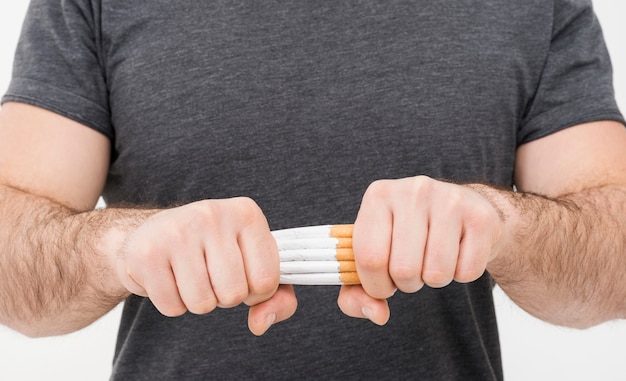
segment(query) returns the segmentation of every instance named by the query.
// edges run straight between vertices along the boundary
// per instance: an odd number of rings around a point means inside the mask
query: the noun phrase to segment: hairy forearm
[[[30,336],[41,336],[67,333],[82,328],[102,316],[128,295],[115,277],[111,264],[111,255],[122,242],[124,229],[144,220],[153,212],[128,210],[108,210],[77,213],[55,202],[4,186],[0,186],[0,288],[0,322]]]
[[[490,190],[484,188],[480,191],[503,211],[508,229],[503,236],[502,243],[496,247],[497,257],[488,266],[489,272],[506,293],[519,305],[530,313],[544,320],[557,324],[581,328],[587,327],[607,320],[626,317],[626,232],[626,190],[624,186],[611,185],[589,189],[553,198],[532,194]]]

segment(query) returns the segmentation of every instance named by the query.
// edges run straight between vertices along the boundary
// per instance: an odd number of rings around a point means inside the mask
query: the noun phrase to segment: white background
[[[583,331],[551,326],[529,316],[515,305],[497,288],[494,293],[500,327],[505,376],[508,381],[545,380],[626,380],[626,321],[611,322]],[[84,330],[61,337],[38,339],[28,339],[0,325],[0,380],[107,380],[110,372],[118,322],[121,311],[119,307],[111,313]],[[616,93],[621,110],[626,113],[626,27],[624,23],[626,3],[620,0],[595,0],[594,5],[603,27],[614,65]],[[27,4],[25,0],[3,0],[0,5],[0,93],[5,93],[10,78],[12,57]]]

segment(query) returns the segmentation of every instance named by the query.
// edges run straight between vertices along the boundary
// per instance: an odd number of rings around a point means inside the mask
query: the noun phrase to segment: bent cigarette
[[[317,273],[337,273],[356,272],[356,266],[354,261],[293,261],[289,262],[280,262],[280,274],[294,274]]]
[[[353,285],[360,284],[360,281],[356,272],[347,272],[343,273],[318,273],[296,274],[284,274],[280,275],[280,284],[306,285]]]

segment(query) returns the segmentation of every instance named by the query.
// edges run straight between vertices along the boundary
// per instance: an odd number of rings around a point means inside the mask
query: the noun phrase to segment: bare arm
[[[156,307],[166,316],[177,316],[188,311],[199,314],[208,313],[217,307],[229,308],[243,302],[250,305],[249,326],[253,333],[262,334],[274,323],[288,318],[297,308],[292,287],[278,286],[279,270],[276,245],[263,214],[253,201],[248,199],[208,200],[163,210],[117,209],[93,210],[104,183],[109,163],[109,142],[104,136],[73,121],[35,107],[9,102],[0,112],[0,271],[0,322],[30,336],[63,334],[82,328],[100,317],[132,293],[150,298]]]
[[[84,327],[99,318],[128,296],[128,292],[117,280],[103,246],[107,243],[113,252],[121,243],[121,234],[119,242],[106,242],[105,233],[111,229],[122,230],[140,224],[152,211],[97,211],[79,213],[55,202],[3,185],[0,189],[0,213],[3,217],[0,223],[0,241],[2,245],[0,252],[0,322],[30,336],[37,336],[68,333]]]
[[[574,127],[521,147],[517,157],[516,180],[521,193],[496,195],[487,191],[487,197],[500,203],[510,217],[507,241],[503,240],[496,258],[487,268],[506,293],[520,306],[539,318],[558,324],[584,328],[607,320],[626,317],[626,207],[626,129],[616,122],[599,122]]]
[[[47,111],[20,104],[6,104],[0,114],[0,232],[0,322],[32,336],[54,333],[65,333],[86,326],[107,312],[128,295],[127,291],[121,287],[110,270],[109,260],[100,249],[103,231],[113,227],[114,222],[124,225],[121,219],[112,217],[112,211],[92,212],[103,185],[109,158],[109,143],[107,138],[92,130]],[[138,220],[144,218],[145,212],[136,212]]]
[[[362,286],[343,286],[339,298],[339,305],[346,315],[369,319],[383,325],[390,315],[385,300],[397,290],[416,293],[424,284],[434,287],[444,287],[453,281],[470,282],[477,279],[487,269],[512,299],[529,312],[549,322],[576,327],[586,327],[606,320],[626,317],[626,128],[617,122],[598,122],[569,128],[525,145],[519,149],[516,164],[517,193],[480,184],[460,185],[442,182],[425,177],[377,181],[366,190],[354,228],[353,241],[356,263]]]

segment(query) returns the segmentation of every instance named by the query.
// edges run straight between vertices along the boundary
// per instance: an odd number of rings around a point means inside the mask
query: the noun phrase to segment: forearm
[[[497,257],[488,266],[489,272],[506,293],[519,305],[530,313],[544,320],[557,324],[583,328],[608,320],[626,317],[626,232],[626,189],[622,186],[605,186],[585,190],[552,199],[537,195],[484,189],[480,190],[503,211],[507,228],[500,245],[496,247]]]
[[[154,212],[137,210],[108,210],[77,213],[55,202],[4,186],[0,186],[0,271],[0,322],[30,336],[41,336],[67,333],[82,328],[99,318],[129,295],[116,278],[112,265],[111,257],[123,242],[124,236],[123,231],[143,220]]]

